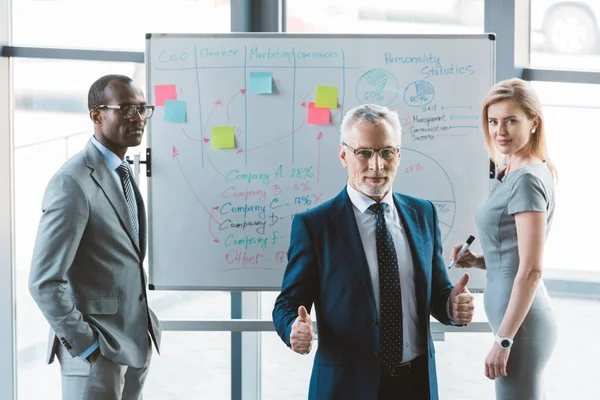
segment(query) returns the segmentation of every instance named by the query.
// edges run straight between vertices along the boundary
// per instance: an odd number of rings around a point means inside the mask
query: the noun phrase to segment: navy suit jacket
[[[345,188],[340,194],[319,206],[297,215],[293,220],[287,266],[284,274],[281,292],[276,301],[273,312],[273,319],[276,330],[284,342],[290,347],[291,327],[297,317],[298,306],[304,305],[310,313],[314,302],[318,328],[318,347],[314,362],[309,391],[309,400],[377,400],[379,391],[381,372],[381,362],[377,355],[380,345],[380,329],[370,273],[350,199]],[[438,400],[438,395],[433,343],[430,332],[430,314],[444,324],[451,324],[447,308],[452,286],[447,275],[442,257],[442,246],[436,210],[431,202],[400,194],[394,192],[394,201],[407,234],[415,269],[416,301],[421,331],[427,334],[427,352],[431,400]]]

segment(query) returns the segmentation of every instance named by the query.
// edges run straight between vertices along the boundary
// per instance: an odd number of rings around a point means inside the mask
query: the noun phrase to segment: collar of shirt
[[[348,183],[346,187],[348,195],[353,205],[362,213],[363,213],[373,204],[377,202],[360,192],[355,189]],[[395,205],[393,199],[393,191],[391,188],[381,201],[382,202],[388,204],[392,209]]]
[[[91,141],[97,149],[101,152],[105,159],[110,169],[114,171],[121,165],[122,161],[119,157],[106,147],[102,144],[92,135]]]

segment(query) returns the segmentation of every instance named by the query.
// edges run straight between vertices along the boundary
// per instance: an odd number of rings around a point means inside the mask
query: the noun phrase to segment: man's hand
[[[469,281],[470,276],[466,272],[457,285],[452,290],[450,299],[451,305],[451,314],[454,321],[460,324],[466,324],[472,321],[474,310],[474,298],[473,296],[466,287]]]
[[[95,363],[100,354],[100,349],[98,348],[92,352],[86,359],[90,364],[91,364]]]
[[[312,324],[312,320],[305,307],[301,305],[298,310],[298,316],[292,326],[290,338],[291,349],[295,352],[301,354],[307,354],[311,351],[314,338],[314,332]]]

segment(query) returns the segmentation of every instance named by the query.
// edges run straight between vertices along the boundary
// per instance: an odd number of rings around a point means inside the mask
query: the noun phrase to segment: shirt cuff
[[[79,358],[84,359],[85,359],[97,349],[99,348],[99,342],[96,340],[92,345],[82,352],[79,356]]]

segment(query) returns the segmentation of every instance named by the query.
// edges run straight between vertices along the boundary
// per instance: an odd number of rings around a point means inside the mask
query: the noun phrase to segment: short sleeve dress
[[[510,298],[515,277],[519,268],[519,257],[515,214],[530,211],[545,213],[547,222],[546,238],[550,230],[554,211],[554,185],[551,173],[544,162],[520,168],[496,180],[486,200],[477,211],[476,220],[487,271],[484,298],[485,311],[494,334],[497,332],[506,311]],[[507,365],[507,377],[495,379],[496,400],[541,400],[545,398],[543,382],[543,371],[553,351],[557,336],[557,325],[545,284],[540,280],[531,307],[515,337]]]

